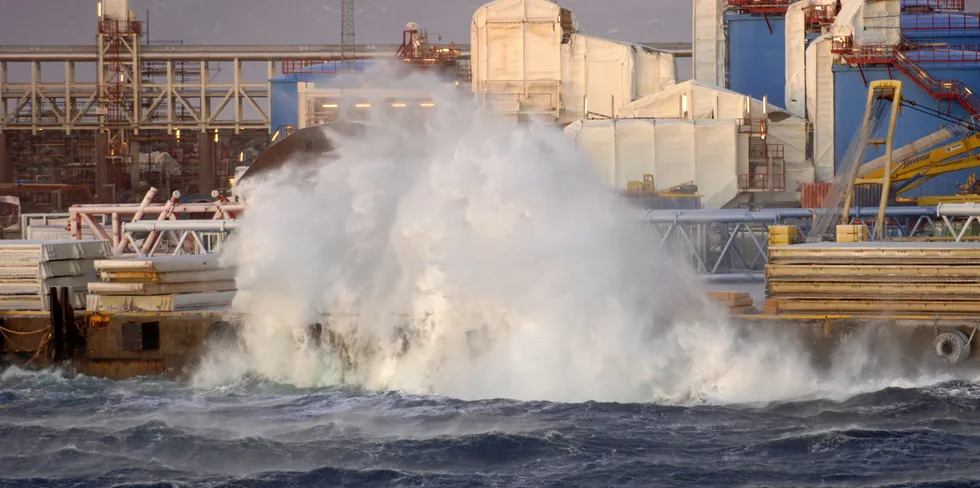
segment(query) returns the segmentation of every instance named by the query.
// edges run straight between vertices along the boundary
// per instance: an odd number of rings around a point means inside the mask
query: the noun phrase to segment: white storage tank
[[[107,20],[128,21],[130,13],[128,2],[128,0],[101,0],[102,17]]]
[[[471,56],[472,90],[501,113],[548,113],[557,115],[560,105],[561,64],[563,31],[561,19],[562,11],[560,6],[548,0],[498,0],[481,6],[473,16],[471,28]]]
[[[471,30],[472,92],[493,111],[499,114],[547,114],[565,123],[585,117],[586,112],[610,116],[623,106],[641,97],[658,92],[676,83],[676,67],[673,55],[630,44],[597,38],[576,32],[571,12],[548,0],[498,0],[480,7],[474,15]]]

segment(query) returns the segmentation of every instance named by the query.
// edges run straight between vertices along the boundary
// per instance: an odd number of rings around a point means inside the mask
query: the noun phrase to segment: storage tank
[[[474,13],[471,29],[472,92],[495,113],[514,116],[534,114],[549,115],[565,123],[582,118],[588,112],[612,117],[621,107],[641,97],[661,91],[676,84],[676,68],[674,55],[639,46],[576,33],[571,12],[548,0],[497,0],[481,7]]]
[[[562,45],[566,28],[571,29],[571,14],[549,0],[498,0],[484,5],[473,14],[471,29],[471,67],[473,92],[480,95],[500,113],[552,113],[557,116],[560,105]],[[563,15],[569,20],[563,22]]]
[[[129,20],[129,4],[128,0],[101,0],[102,4],[102,15],[104,19],[109,20],[125,21]]]

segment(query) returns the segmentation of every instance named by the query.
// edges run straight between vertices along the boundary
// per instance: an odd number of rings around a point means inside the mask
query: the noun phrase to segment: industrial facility
[[[649,251],[675,252],[708,282],[765,282],[764,299],[740,291],[716,294],[732,318],[754,324],[776,321],[798,324],[804,342],[827,352],[856,324],[886,321],[906,324],[904,346],[954,364],[969,358],[980,310],[980,252],[973,242],[980,219],[980,152],[980,15],[966,11],[965,0],[693,0],[693,40],[667,43],[622,42],[598,37],[581,29],[574,12],[553,0],[494,0],[473,11],[468,43],[431,43],[425,27],[406,18],[400,44],[364,46],[354,43],[354,0],[340,0],[341,44],[316,46],[195,46],[155,41],[127,0],[92,1],[98,32],[94,46],[0,46],[0,206],[8,232],[20,233],[20,240],[0,240],[0,268],[17,283],[0,280],[0,309],[25,315],[0,315],[0,323],[34,341],[18,350],[58,361],[73,357],[75,345],[86,343],[87,373],[112,377],[179,372],[190,363],[207,336],[234,333],[235,272],[215,258],[249,206],[238,190],[254,175],[296,160],[317,161],[332,149],[325,132],[383,111],[423,119],[437,107],[433,91],[399,83],[415,74],[433,73],[444,86],[509,124],[552,123],[593,167],[599,182],[634,204],[659,237]],[[371,71],[385,66],[400,73],[392,83],[368,82]],[[678,77],[677,58],[692,57],[692,79]],[[89,336],[73,336],[76,310]],[[318,338],[324,325],[312,324]]]

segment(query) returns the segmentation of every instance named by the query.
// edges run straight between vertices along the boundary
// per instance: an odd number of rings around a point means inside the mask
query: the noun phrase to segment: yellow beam
[[[980,133],[976,133],[955,142],[905,160],[895,165],[892,171],[892,181],[899,181],[912,178],[924,170],[932,172],[931,168],[947,164],[970,164],[956,169],[940,170],[932,175],[980,166],[980,156],[969,156],[953,161],[946,161],[951,158],[955,158],[964,154],[980,149]],[[857,184],[866,183],[881,183],[885,176],[885,169],[883,168],[871,172],[857,180]]]

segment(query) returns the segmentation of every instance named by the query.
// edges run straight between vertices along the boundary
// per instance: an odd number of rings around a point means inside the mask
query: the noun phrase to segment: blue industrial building
[[[936,81],[958,81],[973,89],[980,89],[980,18],[976,13],[954,12],[916,12],[903,10],[901,24],[904,41],[919,47],[906,52],[907,56]],[[783,104],[785,89],[785,13],[756,13],[728,11],[725,16],[727,34],[728,88],[761,99],[764,95],[777,106]],[[896,79],[903,82],[904,98],[928,111],[937,111],[956,119],[968,119],[971,115],[954,100],[939,100],[893,66],[871,65],[852,66],[840,64],[834,66],[835,95],[834,108],[835,169],[839,169],[852,138],[859,130],[867,100],[867,82],[885,79]],[[896,149],[951,124],[937,117],[905,108],[898,121],[893,142]],[[965,170],[940,176],[903,195],[910,197],[953,194],[974,170]],[[868,147],[866,161],[884,154],[883,148]],[[911,1],[902,2],[903,7],[923,5],[921,0]],[[820,34],[807,33],[808,42]]]
[[[785,74],[785,17],[781,15],[769,15],[734,13],[727,13],[724,18],[727,24],[728,88],[736,92],[748,95],[761,100],[765,96],[771,102],[778,106],[783,105],[786,79]]]
[[[967,112],[955,102],[946,100],[940,102],[899,71],[885,67],[864,67],[860,69],[844,65],[834,66],[835,94],[835,168],[840,168],[852,137],[860,131],[868,94],[865,79],[869,82],[878,80],[897,79],[903,83],[903,98],[927,110],[939,110],[953,118],[964,119],[968,118]],[[894,135],[893,146],[899,148],[950,124],[934,116],[905,108],[898,120]],[[980,86],[980,62],[944,63],[940,64],[923,62],[918,64],[937,80],[961,80],[969,86]],[[940,176],[908,192],[903,196],[916,197],[926,195],[946,195],[955,193],[957,189],[974,170],[965,170]],[[865,160],[870,160],[884,154],[884,149],[868,146]],[[909,57],[915,60],[914,53],[909,53]]]
[[[302,68],[293,73],[284,74],[269,80],[270,84],[270,115],[272,132],[276,132],[290,125],[296,126],[299,122],[299,106],[298,83],[307,82],[320,83],[327,83],[336,78],[339,73],[338,68],[338,63],[331,62]],[[354,71],[363,71],[373,63],[369,60],[352,61]]]

